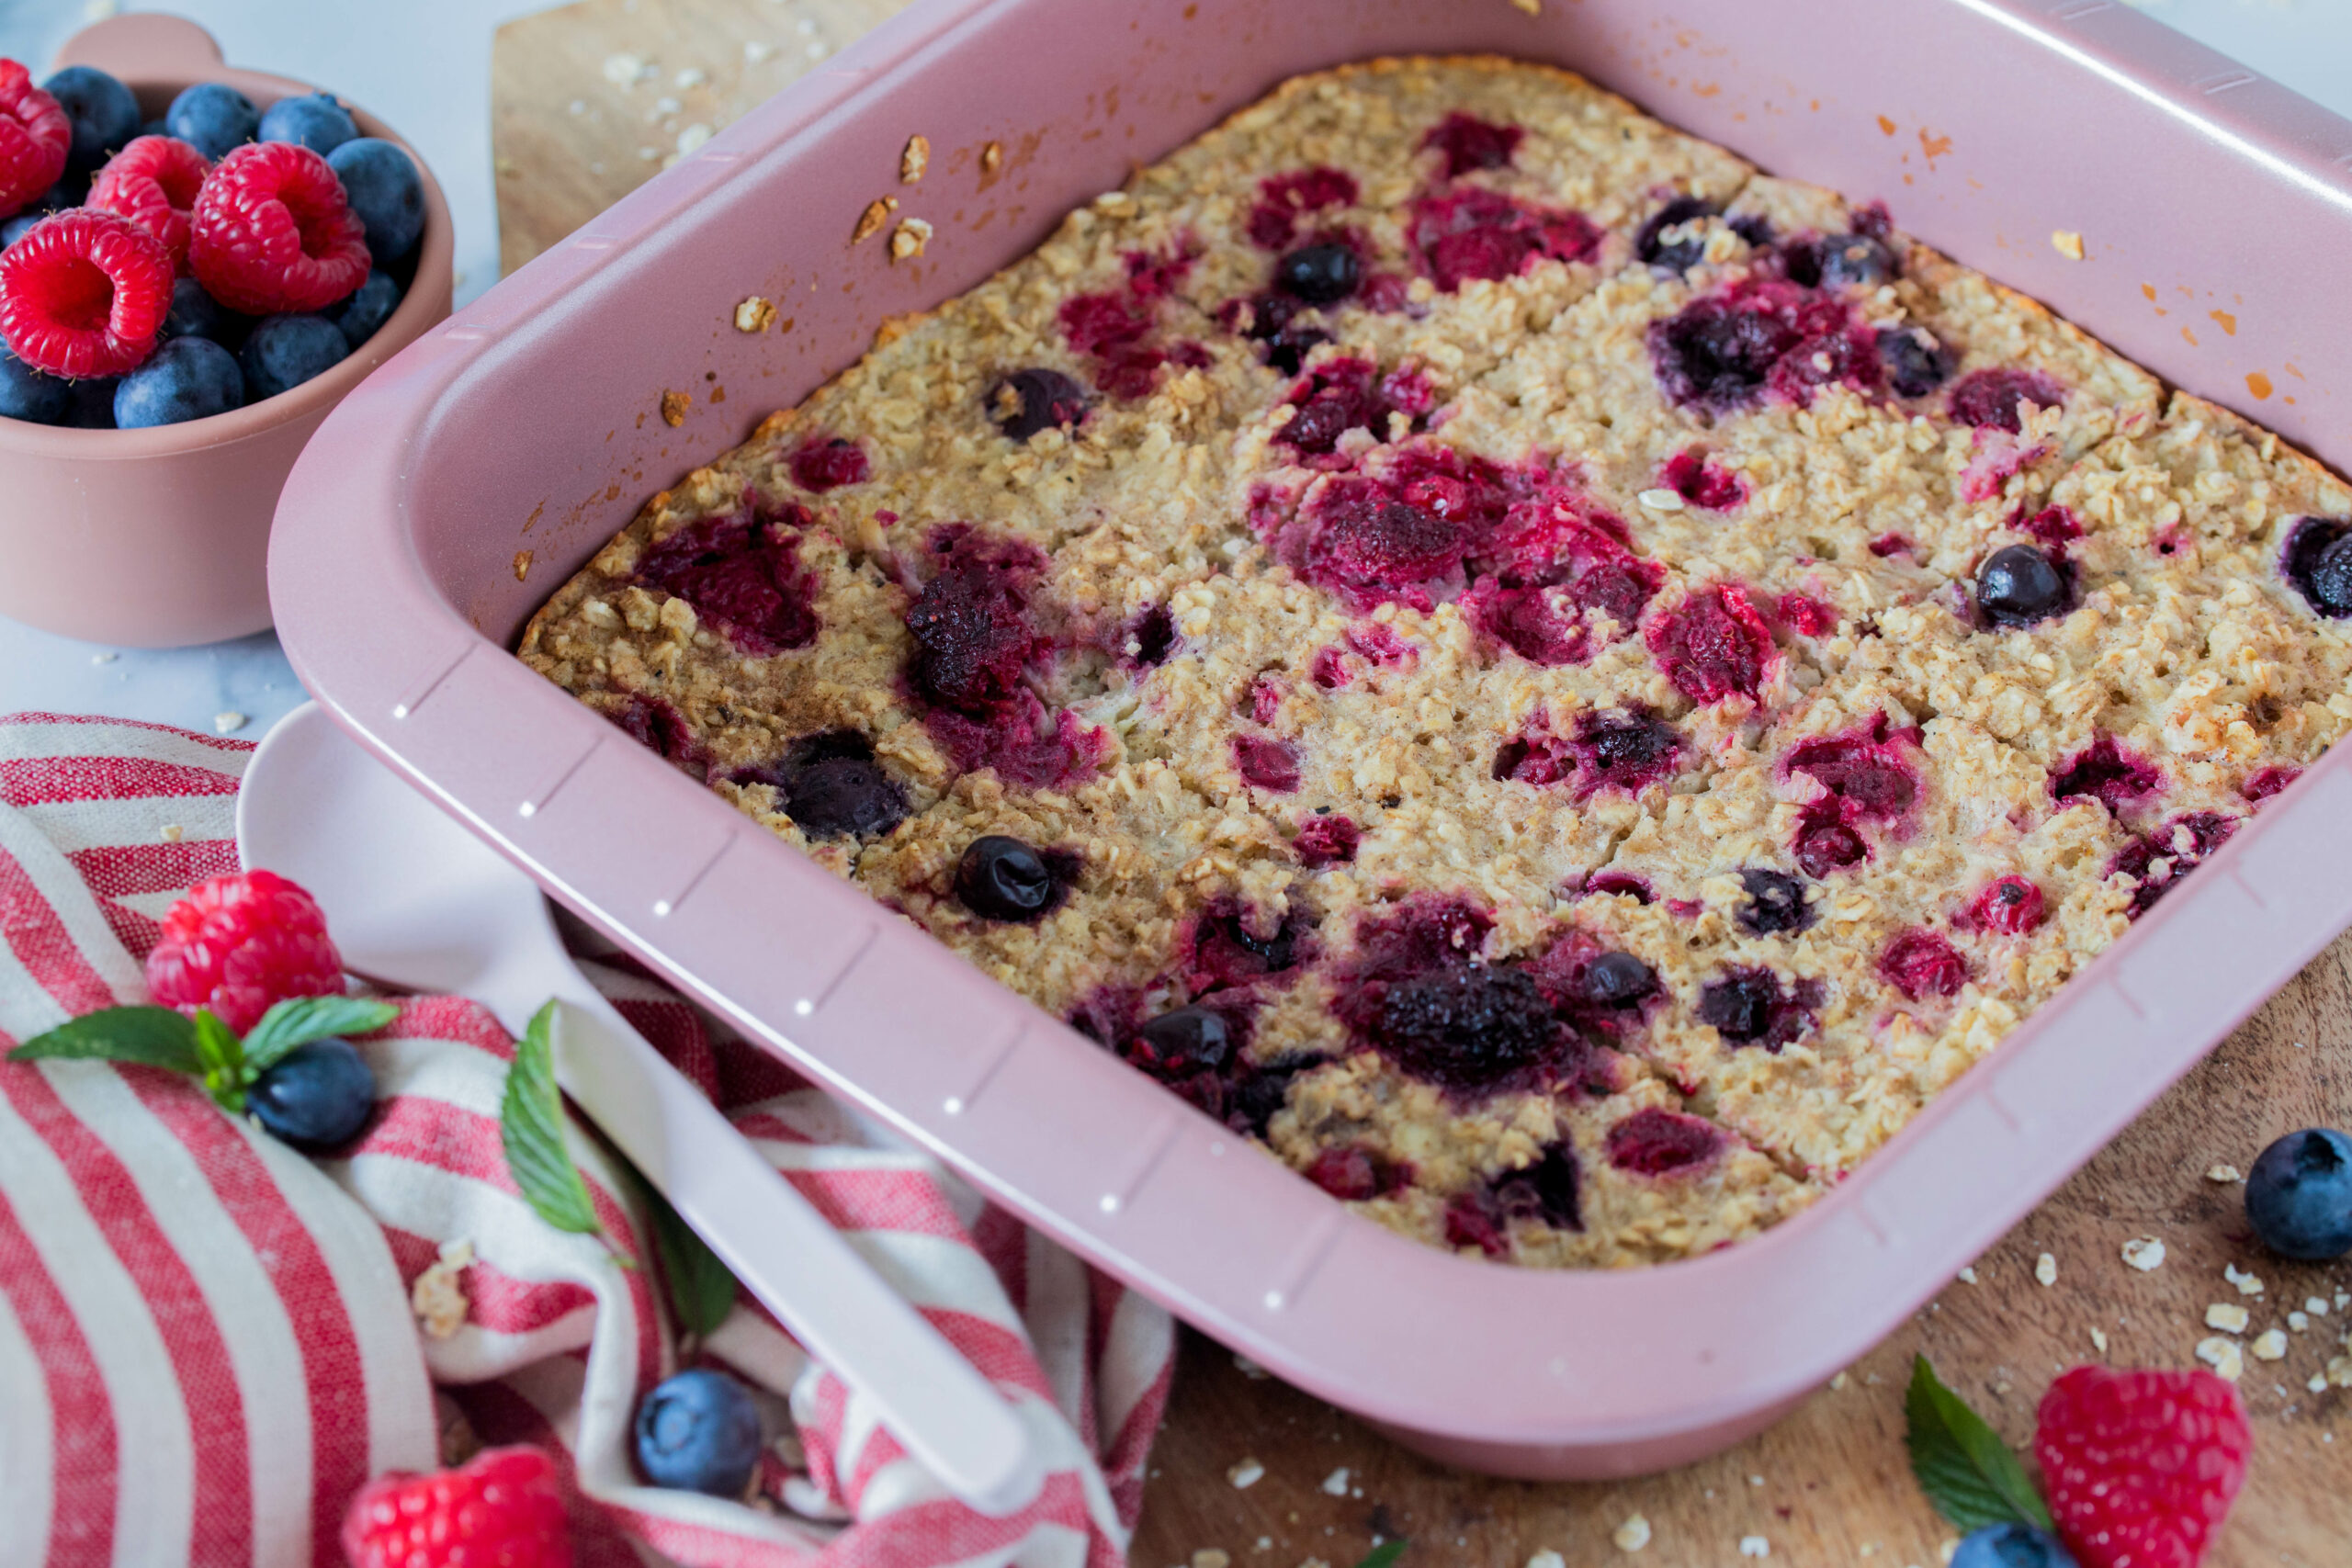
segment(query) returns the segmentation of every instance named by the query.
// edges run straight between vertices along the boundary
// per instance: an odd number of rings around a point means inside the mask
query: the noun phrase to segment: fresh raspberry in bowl
[[[34,369],[70,379],[118,376],[137,367],[152,353],[171,304],[174,269],[165,244],[135,223],[110,213],[79,209],[48,218],[0,255],[0,330],[17,356]]]
[[[32,84],[28,71],[17,62],[0,60],[0,211],[17,212],[49,191],[64,173],[73,133],[69,120],[54,98]]]
[[[101,169],[92,183],[88,206],[137,222],[164,244],[177,270],[186,273],[191,231],[191,209],[213,166],[194,146],[163,136],[142,136],[135,139]]]
[[[191,269],[210,294],[230,308],[254,314],[311,313],[353,294],[366,279],[370,265],[364,226],[349,207],[341,183],[323,157],[294,143],[265,142],[237,149],[224,158],[198,194],[192,215]]]

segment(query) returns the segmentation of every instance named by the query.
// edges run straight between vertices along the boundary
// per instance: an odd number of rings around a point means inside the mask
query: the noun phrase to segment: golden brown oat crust
[[[2264,771],[2306,765],[2352,725],[2352,623],[2319,619],[2278,568],[2294,519],[2352,513],[2346,484],[2253,425],[2162,385],[2035,303],[1892,233],[1894,273],[1840,294],[1860,333],[1931,333],[1954,380],[1983,369],[2039,373],[2064,396],[2022,407],[2015,433],[1971,429],[1936,395],[1905,399],[1840,381],[1710,414],[1665,397],[1649,342],[1655,322],[1786,272],[1789,236],[1850,233],[1862,220],[1832,193],[1764,176],[1566,73],[1482,57],[1381,60],[1295,79],[1069,219],[1038,251],[938,310],[885,322],[867,358],[651,502],[534,617],[520,645],[526,661],[608,716],[675,713],[686,764],[742,809],[1050,1010],[1068,1016],[1115,993],[1141,1017],[1194,997],[1181,949],[1194,921],[1232,909],[1259,941],[1290,921],[1317,956],[1256,996],[1247,1060],[1296,1066],[1263,1135],[1297,1169],[1352,1150],[1390,1174],[1366,1213],[1423,1241],[1468,1246],[1464,1204],[1522,1264],[1618,1267],[1705,1252],[1799,1210],[1871,1152],[2125,929],[2134,902],[2198,854],[2202,823],[2244,820]],[[1617,520],[1657,580],[1638,627],[1595,617],[1583,660],[1539,665],[1496,641],[1448,584],[1420,601],[1350,602],[1283,564],[1260,521],[1317,506],[1334,485],[1437,449],[1532,473]],[[1458,897],[1493,919],[1476,957],[1500,966],[1568,944],[1634,953],[1656,974],[1663,1000],[1593,1048],[1575,1083],[1453,1097],[1363,1045],[1335,1013],[1371,919]],[[933,529],[952,521],[1041,552],[1029,615],[1059,651],[1028,671],[1046,707],[1102,734],[1102,765],[1057,788],[1022,788],[954,760],[909,681],[908,606],[934,570]],[[1374,418],[1310,462],[1285,441],[1295,380],[1239,331],[1263,306],[1275,251],[1252,238],[1266,176],[1340,168],[1355,193],[1299,216],[1294,239],[1342,236],[1389,294],[1308,315],[1307,372],[1355,358],[1416,381],[1429,412]],[[752,512],[787,517],[822,631],[809,646],[754,658],[686,601],[632,580],[647,548],[688,526]],[[1442,289],[1413,204],[1443,186],[1584,216],[1600,236],[1582,256]],[[797,740],[838,730],[864,737],[910,808],[887,834],[810,840],[786,811],[774,771]],[[1496,777],[1499,747],[1635,708],[1670,724],[1682,748],[1670,776],[1634,791]],[[1678,687],[1644,636],[1725,585],[1747,594],[1773,637],[1755,694],[1700,704]],[[1789,760],[1802,744],[1870,735],[1909,784],[1901,810],[1853,823],[1864,859],[1807,875],[1793,851],[1831,792]],[[980,919],[951,890],[956,860],[983,833],[1068,851],[1079,869],[1067,898],[1035,925]],[[2073,607],[2027,631],[1982,627],[1966,589],[1994,550],[2049,537],[2051,508],[2072,519]],[[1734,1043],[1701,1015],[1705,988],[1751,970],[1810,998],[1808,1021],[1776,1049]],[[989,421],[1002,377],[1034,367],[1091,389],[1084,423],[1012,442]],[[1126,389],[1065,329],[1064,307],[1090,294],[1126,301],[1160,363]],[[1722,1131],[1720,1153],[1661,1175],[1611,1152],[1611,1134],[1645,1111],[1701,1117]],[[1442,181],[1423,138],[1453,112],[1522,128],[1507,163]],[[2145,794],[2058,798],[2052,781],[2103,737],[2162,780]],[[1881,964],[1899,937],[1926,931],[1951,945],[1967,973],[1952,994],[1905,995]],[[1493,1200],[1551,1150],[1574,1161],[1576,1226]],[[793,453],[832,436],[857,442],[870,477],[820,492],[794,482]],[[2034,883],[2046,915],[2018,935],[1972,923],[1971,901],[2007,875]],[[1775,932],[1743,922],[1757,869],[1799,878],[1810,924]],[[1718,209],[1669,231],[1691,265],[1655,270],[1634,249],[1644,223],[1677,196]],[[1299,786],[1278,795],[1242,778],[1233,742],[1243,733],[1294,749]],[[1668,462],[1699,452],[1743,499],[1711,508],[1661,488]],[[1310,866],[1295,840],[1326,813],[1362,826],[1352,862]],[[1140,616],[1164,609],[1175,645],[1160,663],[1140,663]],[[1649,897],[1577,892],[1601,872],[1640,880]]]

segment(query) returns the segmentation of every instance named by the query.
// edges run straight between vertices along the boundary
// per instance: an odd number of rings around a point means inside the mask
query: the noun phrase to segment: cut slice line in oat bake
[[[1710,1251],[1796,1213],[1867,1156],[2192,870],[2352,724],[2352,487],[2265,433],[2150,376],[2031,302],[1901,235],[1884,209],[1772,178],[1565,73],[1494,58],[1385,60],[1297,78],[1068,220],[1039,250],[930,314],[888,324],[865,359],[652,502],[537,614],[520,644],[528,663],[769,829],[1363,1213],[1427,1243],[1534,1266],[1628,1266]]]

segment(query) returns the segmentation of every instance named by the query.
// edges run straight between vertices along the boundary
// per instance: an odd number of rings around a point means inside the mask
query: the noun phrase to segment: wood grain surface
[[[2246,1306],[2239,1382],[2258,1434],[2251,1481],[2209,1563],[2231,1568],[2345,1568],[2352,1554],[2352,1390],[2308,1387],[2346,1348],[2352,1264],[2293,1265],[2268,1257],[2245,1231],[2239,1185],[2208,1179],[2214,1166],[2247,1167],[2271,1139],[2301,1126],[2352,1123],[2352,938],[2340,940],[2196,1071],[1918,1316],[1779,1426],[1721,1458],[1667,1475],[1609,1485],[1515,1483],[1471,1476],[1418,1460],[1329,1406],[1243,1367],[1215,1343],[1187,1330],[1169,1420],[1157,1450],[1133,1559],[1139,1568],[1214,1567],[1219,1551],[1237,1568],[1294,1568],[1313,1559],[1349,1568],[1380,1538],[1408,1538],[1405,1565],[1454,1563],[1518,1568],[1546,1549],[1574,1567],[1623,1561],[1641,1568],[1734,1568],[1761,1537],[1774,1563],[1936,1568],[1952,1536],[1911,1483],[1901,1442],[1901,1393],[1912,1355],[1921,1351],[2013,1444],[2027,1445],[2038,1400],[2055,1371],[2084,1361],[2172,1367],[2194,1366],[2210,1303]],[[589,0],[508,25],[499,35],[492,75],[503,256],[509,269],[539,253],[658,170],[696,124],[717,129],[902,6],[904,0]],[[2324,1307],[2272,1362],[2254,1358],[2254,1341],[2315,1297]],[[2158,1237],[2167,1258],[2153,1272],[2124,1266],[2125,1241]],[[1649,1523],[1648,1545],[1629,1555],[1612,1539],[1635,1514]],[[2262,1293],[2242,1295],[2224,1266],[2257,1276]],[[1592,1354],[1611,1354],[1611,1325],[1592,1324]],[[1227,1479],[1247,1460],[1264,1472],[1245,1489]],[[2051,1284],[2035,1276],[2042,1254],[2056,1266]]]

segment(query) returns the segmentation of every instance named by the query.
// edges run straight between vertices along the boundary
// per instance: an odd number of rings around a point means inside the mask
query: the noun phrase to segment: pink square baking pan
[[[1569,66],[1773,172],[1890,201],[1899,225],[2038,298],[2185,388],[2243,409],[2340,468],[2352,467],[2352,316],[2336,286],[2352,243],[2352,126],[2109,0],[925,0],[729,129],[397,356],[334,412],[286,487],[269,559],[277,623],[300,675],[345,727],[581,914],[803,1069],[885,1117],[1016,1212],[1227,1344],[1436,1458],[1515,1476],[1582,1479],[1650,1472],[1699,1458],[1767,1425],[1879,1339],[2057,1186],[2352,919],[2352,748],[2327,758],[1833,1195],[1771,1234],[1702,1259],[1623,1273],[1523,1272],[1426,1250],[1366,1222],[789,849],[520,664],[508,651],[532,610],[658,490],[858,357],[881,320],[948,299],[1038,243],[1062,214],[1295,73],[1394,51],[1493,51]],[[851,234],[860,210],[886,194],[936,227],[925,255],[895,265]],[[780,302],[785,335],[737,332],[736,305],[754,294]],[[900,149],[917,132],[934,149],[922,186],[897,183]],[[980,194],[977,155],[992,140],[1006,149],[1004,177]],[[667,389],[692,395],[676,429],[657,412]],[[2086,259],[2061,256],[2052,231],[2080,232]]]

